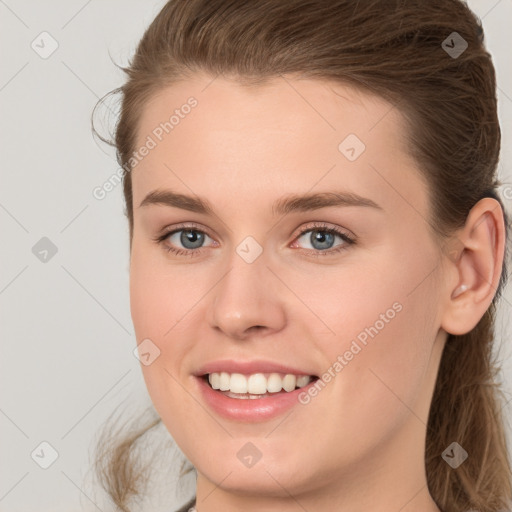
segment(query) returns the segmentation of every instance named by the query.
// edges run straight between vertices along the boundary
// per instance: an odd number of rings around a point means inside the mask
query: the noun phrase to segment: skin
[[[130,267],[131,312],[138,344],[147,337],[160,349],[160,356],[142,369],[150,397],[169,432],[197,470],[197,511],[365,511],[396,512],[439,511],[426,488],[424,445],[428,412],[447,331],[460,335],[472,329],[490,305],[501,272],[504,244],[504,223],[501,209],[493,199],[483,199],[471,210],[465,227],[442,246],[427,222],[429,211],[427,188],[405,146],[403,117],[384,100],[344,85],[290,77],[273,79],[268,85],[249,88],[224,78],[199,74],[160,91],[144,106],[137,132],[137,146],[192,95],[199,103],[133,170],[134,228]],[[267,359],[324,374],[364,328],[371,326],[396,302],[403,308],[310,402],[272,420],[249,423],[226,420],[210,410],[202,400],[193,374],[204,363],[219,359]],[[282,195],[347,190],[372,200],[382,208],[340,206],[274,216],[270,205]],[[309,237],[312,222],[323,223],[355,236],[357,243],[336,254],[316,256]],[[159,188],[208,199],[216,215],[207,215],[164,205],[139,206],[146,195]],[[156,244],[154,237],[180,223],[195,223],[209,235],[193,257],[166,252],[165,245],[185,249],[178,235]],[[364,142],[366,150],[352,163],[337,148],[351,132]],[[253,263],[246,263],[235,250],[247,236],[252,236],[264,250]],[[251,468],[244,467],[236,453],[249,441],[263,454],[261,460]],[[469,288],[454,298],[453,292],[464,282]],[[345,244],[337,236],[330,246]]]

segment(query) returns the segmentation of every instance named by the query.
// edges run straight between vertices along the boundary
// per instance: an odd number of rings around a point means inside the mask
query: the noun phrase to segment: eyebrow
[[[303,195],[292,194],[276,200],[272,206],[272,211],[274,215],[285,215],[297,211],[310,211],[328,207],[339,207],[348,206],[371,207],[379,210],[383,210],[383,208],[370,199],[361,196],[354,193],[342,191],[329,191]],[[209,215],[214,215],[214,210],[208,201],[199,197],[195,197],[177,193],[170,190],[155,190],[146,195],[138,208],[150,205],[163,205],[178,208],[197,213]]]

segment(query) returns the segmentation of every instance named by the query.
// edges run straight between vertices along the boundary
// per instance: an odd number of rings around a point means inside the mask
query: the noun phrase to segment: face
[[[158,92],[144,108],[138,128],[136,148],[152,146],[132,171],[134,219],[130,275],[131,311],[137,339],[150,354],[142,368],[151,400],[173,438],[198,471],[198,480],[220,485],[215,492],[240,491],[280,496],[284,489],[295,496],[342,484],[349,490],[363,480],[365,486],[381,477],[384,463],[391,478],[415,479],[423,475],[425,426],[442,346],[439,298],[442,275],[439,248],[428,226],[428,190],[405,145],[403,117],[385,101],[347,86],[318,80],[276,79],[266,85],[249,88],[232,81],[199,75]],[[212,376],[214,387],[231,385],[232,392],[243,392],[246,381],[254,395],[284,385],[287,389],[252,399],[213,390],[202,375],[223,372],[229,375]],[[177,108],[172,128],[161,128]],[[194,107],[186,108],[188,98],[195,97]]]

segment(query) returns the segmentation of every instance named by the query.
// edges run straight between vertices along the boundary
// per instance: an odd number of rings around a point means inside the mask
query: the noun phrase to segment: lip
[[[205,377],[206,374],[225,372],[230,373],[239,373],[245,375],[249,375],[257,373],[275,373],[299,375],[318,376],[309,369],[293,367],[276,362],[265,360],[237,361],[230,359],[224,359],[210,362],[203,365],[194,375],[199,388],[199,393],[208,407],[223,418],[245,422],[259,422],[268,420],[282,414],[295,406],[302,405],[299,401],[299,394],[304,392],[315,383],[315,379],[307,385],[290,392],[282,392],[262,398],[252,399],[241,399],[231,398],[218,391],[211,388]]]
[[[301,406],[299,399],[299,394],[308,391],[309,388],[315,384],[316,380],[311,381],[308,385],[290,392],[281,392],[274,395],[256,399],[241,399],[231,398],[218,391],[212,389],[205,377],[197,376],[194,379],[197,381],[201,396],[208,407],[216,413],[225,418],[250,423],[266,421],[282,414],[295,406]]]
[[[263,360],[239,361],[225,359],[210,362],[202,366],[194,375],[200,377],[206,374],[217,372],[238,373],[246,375],[257,373],[276,373],[300,375],[318,376],[314,373],[307,369],[300,369],[274,362]]]

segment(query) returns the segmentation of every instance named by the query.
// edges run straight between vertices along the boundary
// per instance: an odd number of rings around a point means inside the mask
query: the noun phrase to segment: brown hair
[[[496,171],[500,147],[500,130],[497,113],[495,72],[490,55],[485,48],[481,23],[462,0],[250,0],[171,0],[165,5],[144,34],[128,67],[122,67],[128,81],[112,93],[121,93],[121,109],[114,136],[118,162],[125,169],[123,183],[132,244],[133,216],[130,168],[141,111],[151,95],[197,71],[233,78],[243,85],[258,85],[284,74],[337,81],[370,91],[391,102],[405,116],[409,147],[430,187],[430,224],[442,247],[454,230],[462,227],[471,208],[483,197],[497,198],[504,211],[508,236],[509,223],[497,190],[500,185]],[[437,505],[446,512],[462,512],[472,508],[485,512],[497,512],[512,506],[511,471],[504,430],[498,368],[492,352],[496,306],[508,274],[505,260],[498,288],[490,307],[473,330],[463,336],[449,335],[442,357],[428,421],[425,454],[428,488]],[[144,491],[131,454],[138,440],[153,428],[158,420],[123,438],[104,437],[106,450],[99,450],[97,464],[107,491],[119,509],[128,512],[130,500]],[[469,453],[468,460],[453,470],[440,455],[455,440]],[[454,36],[466,40],[468,47],[459,57],[449,53]]]

